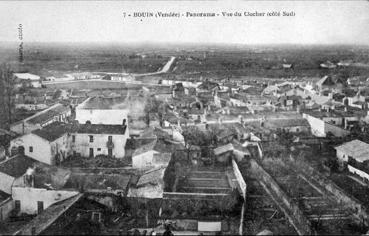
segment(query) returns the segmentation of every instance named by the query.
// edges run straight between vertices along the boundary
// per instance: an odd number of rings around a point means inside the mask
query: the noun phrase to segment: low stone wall
[[[3,221],[4,221],[9,217],[11,212],[14,208],[14,201],[10,198],[7,199],[0,203],[0,222]]]
[[[277,204],[283,211],[288,218],[290,223],[294,226],[299,235],[311,235],[310,221],[305,217],[303,213],[299,208],[297,204],[291,199],[289,197],[280,187],[277,183],[258,163],[253,159],[250,161],[251,165],[251,169],[262,185],[266,187],[267,192],[272,195],[273,200],[275,200]]]

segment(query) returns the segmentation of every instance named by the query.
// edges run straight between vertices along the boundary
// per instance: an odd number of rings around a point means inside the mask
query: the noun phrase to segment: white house
[[[12,187],[12,197],[15,203],[15,210],[18,214],[22,213],[33,214],[39,214],[51,205],[69,198],[80,193],[74,190],[69,190],[63,189],[71,174],[71,171],[64,169],[46,165],[42,163],[37,163],[34,167],[27,170],[26,173],[15,180]]]
[[[41,129],[35,130],[30,133],[17,138],[11,141],[10,147],[10,151],[17,149],[29,156],[39,161],[50,165],[54,165],[64,161],[69,156],[79,154],[84,157],[94,157],[97,155],[105,155],[118,158],[123,158],[125,154],[125,147],[126,141],[129,136],[127,129],[127,126],[119,125],[104,125],[88,124],[74,125],[57,122]]]
[[[71,154],[68,131],[69,129],[69,125],[63,123],[57,122],[40,129],[38,129],[12,140],[10,144],[10,152],[14,152],[14,150],[18,149],[18,152],[24,152],[24,154],[34,159],[47,164],[53,165],[59,162],[64,160],[67,156]]]
[[[84,157],[93,157],[99,155],[104,155],[117,158],[123,158],[125,155],[125,147],[127,140],[129,136],[127,125],[111,125],[86,124],[82,125],[79,125],[77,129],[72,129],[71,132],[70,143],[73,153],[78,153]]]
[[[119,97],[115,98],[91,97],[76,107],[76,119],[80,124],[84,124],[88,122],[92,124],[102,124],[117,125],[128,124],[128,118],[129,109],[125,103],[125,99]]]

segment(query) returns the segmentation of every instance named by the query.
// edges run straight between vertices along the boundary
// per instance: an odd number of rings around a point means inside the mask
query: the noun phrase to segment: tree
[[[184,130],[182,134],[184,138],[186,152],[187,154],[187,159],[190,160],[190,155],[191,151],[195,145],[200,146],[207,145],[203,142],[206,141],[206,137],[204,133],[196,126],[190,126],[185,129]]]
[[[13,73],[9,65],[3,63],[0,67],[0,108],[1,106],[0,113],[0,127],[6,129],[10,129],[10,124],[12,123],[14,114],[14,106],[15,108],[14,101],[15,90],[14,87],[14,80],[12,74]]]
[[[165,107],[163,103],[156,99],[152,97],[149,97],[147,100],[144,111],[145,113],[145,120],[147,125],[149,126],[150,124],[150,114],[153,113],[157,113],[158,115],[159,121],[161,121],[162,120],[165,113]]]

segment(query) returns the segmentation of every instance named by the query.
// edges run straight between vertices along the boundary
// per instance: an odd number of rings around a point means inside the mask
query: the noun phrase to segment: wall
[[[41,162],[48,164],[54,164],[54,159],[51,152],[51,147],[50,143],[46,140],[38,136],[31,133],[22,136],[18,138],[11,141],[10,147],[10,151],[13,146],[17,147],[22,146],[25,148],[25,155],[26,155]],[[29,152],[29,147],[32,146],[33,148],[33,152]]]
[[[283,191],[274,179],[253,159],[250,162],[252,171],[254,172],[255,176],[265,188],[264,188],[271,196],[275,200],[277,204],[282,210],[288,218],[290,222],[294,227],[299,234],[300,235],[310,235],[311,232],[310,227],[310,223],[303,213],[299,208],[296,203],[289,198],[287,194]]]
[[[51,156],[54,157],[55,157],[56,154],[59,154],[59,161],[61,161],[65,160],[68,156],[72,154],[71,145],[71,136],[68,134],[66,134],[61,137],[57,139],[51,143]]]
[[[328,134],[326,133],[331,132],[334,136],[338,137],[342,137],[348,135],[350,132],[344,129],[334,125],[327,123],[325,123],[325,134]]]
[[[77,119],[80,124],[85,124],[87,120],[88,121],[89,121],[93,124],[107,124],[120,125],[123,123],[123,119],[126,119],[126,123],[128,126],[128,120],[127,118],[128,114],[128,110],[124,109],[107,109],[103,110],[93,109],[82,109],[77,107],[76,110],[76,121]],[[128,129],[127,127],[127,131],[128,133]]]
[[[37,110],[46,109],[48,106],[46,104],[40,103],[38,104],[17,104],[15,105],[16,109],[20,109],[33,110]]]
[[[343,125],[343,121],[342,117],[323,117],[323,119],[322,117],[323,121],[336,125],[340,126]]]
[[[12,195],[14,201],[19,200],[21,204],[21,213],[33,214],[37,214],[38,201],[43,201],[44,209],[57,202],[64,200],[73,196],[77,195],[79,193],[76,191],[50,190],[42,189],[38,188],[22,187],[12,187],[13,194]]]
[[[325,132],[325,122],[322,120],[309,115],[304,113],[303,116],[303,118],[307,119],[311,127],[311,131],[313,135],[320,137],[325,137],[326,133]]]
[[[334,136],[339,137],[345,136],[349,134],[350,132],[339,127],[328,123],[323,121],[322,119],[316,118],[307,114],[304,113],[303,116],[309,123],[311,127],[311,131],[313,135],[320,137],[325,137],[328,132],[331,132]]]
[[[336,150],[336,155],[339,160],[339,161],[344,162],[348,162],[348,157],[344,152]]]
[[[310,131],[310,127],[304,126],[294,126],[292,127],[285,127],[284,129],[288,130],[290,132],[308,132]]]
[[[0,190],[6,193],[11,194],[11,188],[13,183],[15,179],[15,178],[4,173],[0,172]]]
[[[238,167],[237,162],[236,164],[235,160],[232,160],[232,164],[233,170],[235,174],[237,181],[241,189],[242,193],[243,196],[245,201],[246,201],[246,190],[247,186]]]
[[[5,220],[10,216],[10,212],[14,209],[14,201],[10,198],[9,198],[4,201],[0,203],[0,222]]]
[[[356,168],[350,165],[348,165],[348,170],[352,173],[356,174],[363,178],[367,180],[369,180],[369,174],[367,174],[367,173]]]
[[[132,156],[132,167],[135,168],[145,168],[153,165],[153,157],[155,153],[159,153],[159,152],[152,150],[146,152],[136,156]]]
[[[72,150],[73,150],[80,154],[84,157],[89,157],[89,149],[92,148],[94,149],[94,156],[99,155],[108,155],[108,149],[107,144],[108,140],[108,136],[112,136],[112,141],[114,145],[112,149],[112,153],[113,157],[119,158],[123,158],[125,154],[125,147],[128,136],[129,136],[128,129],[127,129],[124,135],[116,135],[118,134],[113,135],[107,134],[78,134],[74,133],[75,137],[75,143],[72,143]],[[89,142],[89,135],[93,135],[93,143]],[[96,150],[100,147],[100,151]]]

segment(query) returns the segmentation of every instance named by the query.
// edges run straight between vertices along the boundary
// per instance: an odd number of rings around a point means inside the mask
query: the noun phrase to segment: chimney
[[[34,176],[35,168],[29,167],[26,172],[26,173],[24,177],[24,182],[27,187],[34,187]]]

